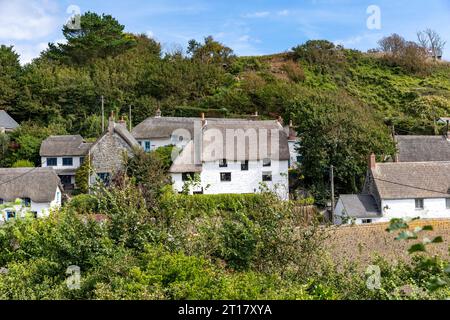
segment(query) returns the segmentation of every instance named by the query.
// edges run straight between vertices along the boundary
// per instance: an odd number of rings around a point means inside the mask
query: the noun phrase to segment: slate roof
[[[54,170],[50,168],[20,168],[10,169],[0,168],[0,199],[2,199],[6,202],[12,202],[19,198],[30,198],[33,202],[40,203],[46,203],[54,200],[56,191],[58,186],[62,189],[60,186],[60,180]]]
[[[443,136],[396,136],[398,152],[398,162],[413,162],[436,161],[450,161],[450,142]]]
[[[19,125],[6,111],[2,110],[0,110],[0,128],[3,128],[7,130],[12,130],[18,127]]]
[[[357,218],[370,218],[379,217],[380,213],[375,200],[371,195],[341,195],[340,198],[344,207],[346,213],[348,217]]]
[[[66,135],[64,136],[51,136],[42,142],[40,150],[40,156],[43,157],[79,156],[83,156],[87,154],[93,143],[86,143],[83,138],[79,135]]]
[[[371,170],[375,185],[380,195],[381,199],[401,199],[424,198],[450,198],[450,162],[428,162],[400,163],[377,163],[375,169]]]

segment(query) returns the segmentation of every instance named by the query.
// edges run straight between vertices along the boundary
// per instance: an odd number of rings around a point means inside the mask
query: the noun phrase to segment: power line
[[[40,168],[42,168],[42,165],[48,161],[46,159],[43,163],[41,160],[41,166],[33,168],[30,170],[22,174],[7,181],[1,182],[0,181],[0,186],[10,183],[23,177],[26,175],[31,173],[36,170]]]
[[[450,194],[445,192],[435,190],[431,189],[423,188],[415,186],[404,184],[397,182],[386,180],[378,178],[374,178],[374,180],[376,180],[380,181],[397,185],[410,188],[416,189],[424,191],[434,192],[435,193],[444,194],[448,196],[450,196]]]

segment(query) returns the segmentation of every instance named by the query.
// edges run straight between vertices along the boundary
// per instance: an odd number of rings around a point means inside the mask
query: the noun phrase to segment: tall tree
[[[67,40],[67,44],[49,44],[49,48],[45,55],[46,57],[74,64],[83,64],[97,58],[104,58],[117,55],[136,45],[136,41],[134,36],[124,32],[124,26],[120,24],[117,20],[110,15],[99,15],[90,11],[80,17],[80,29],[75,29],[71,26],[65,25],[62,30],[64,35]]]
[[[437,32],[433,30],[428,28],[427,30],[421,31],[417,33],[418,41],[421,46],[426,49],[434,60],[436,60],[442,56],[443,52],[446,42],[442,38]]]
[[[191,55],[193,60],[199,61],[203,63],[224,64],[229,64],[234,60],[235,56],[232,49],[226,46],[219,42],[214,40],[212,36],[209,36],[204,39],[204,44],[200,43],[195,40],[191,40],[189,41],[187,53]]]
[[[14,51],[13,47],[2,45],[0,47],[0,109],[11,110],[17,99],[19,90],[19,79],[21,72],[21,67],[19,61],[19,55]]]

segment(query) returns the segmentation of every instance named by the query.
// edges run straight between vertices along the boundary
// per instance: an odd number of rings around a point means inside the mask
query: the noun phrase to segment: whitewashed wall
[[[424,210],[419,210],[415,208],[415,199],[382,200],[382,211],[383,213],[381,217],[376,219],[372,219],[372,223],[383,222],[388,222],[395,218],[400,219],[416,218],[418,217],[422,219],[446,219],[450,218],[450,209],[446,209],[446,202],[445,198],[438,198],[434,199],[424,199]],[[335,209],[335,224],[343,224],[342,217],[345,216],[345,211],[341,200],[339,200]],[[354,219],[353,224],[362,224],[362,219]],[[352,221],[348,221],[347,223],[352,223]]]
[[[42,157],[41,159],[42,163],[42,167],[48,167],[47,163],[47,159],[50,158],[57,158],[57,166],[52,166],[55,170],[59,170],[72,169],[76,170],[77,169],[80,167],[81,163],[80,158],[82,158],[78,156],[76,157],[72,157],[69,156],[65,157]],[[63,166],[63,158],[72,158],[73,160],[73,165],[71,166]]]
[[[249,171],[241,171],[241,162],[228,162],[228,167],[224,168],[219,168],[219,161],[203,163],[201,175],[201,184],[204,189],[204,194],[248,194],[260,192],[263,172],[272,172],[272,182],[264,182],[270,189],[278,194],[281,199],[287,200],[289,196],[288,173],[288,161],[272,161],[271,167],[263,167],[262,161],[249,161]],[[174,189],[180,192],[184,184],[181,174],[172,174],[172,178],[174,182]],[[221,182],[220,175],[221,172],[226,173],[231,172],[231,182]]]
[[[55,196],[53,200],[49,203],[50,202],[43,203],[39,203],[31,201],[30,207],[25,210],[20,206],[12,206],[14,207],[4,209],[0,211],[0,221],[5,221],[7,211],[16,211],[16,217],[22,217],[28,212],[37,212],[37,217],[40,218],[47,217],[49,214],[51,209],[55,209],[56,208],[61,207],[62,201],[62,193],[59,187],[57,187],[55,192]]]
[[[169,146],[170,145],[174,145],[178,147],[182,148],[190,141],[188,140],[179,141],[177,138],[178,137],[174,137],[170,138],[165,138],[145,139],[139,139],[137,140],[142,147],[144,147],[145,140],[146,141],[150,141],[151,151],[152,151],[161,147]]]
[[[424,210],[417,210],[415,207],[415,199],[386,200],[382,200],[383,217],[385,221],[389,221],[394,218],[412,218],[419,217],[425,219],[429,219],[450,218],[450,209],[446,209],[446,202],[445,198],[438,198],[434,199],[424,199]]]

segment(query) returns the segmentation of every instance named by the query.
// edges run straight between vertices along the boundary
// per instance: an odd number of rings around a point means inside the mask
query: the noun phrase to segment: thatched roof
[[[169,171],[173,173],[188,172],[200,172],[202,162],[211,162],[224,159],[231,161],[260,160],[267,158],[273,160],[280,160],[285,161],[290,158],[287,136],[281,125],[276,121],[263,121],[216,119],[208,119],[206,125],[200,133],[201,137],[197,139],[190,141],[177,158]],[[202,141],[200,147],[196,141]]]
[[[7,130],[12,130],[18,127],[19,125],[6,111],[2,110],[0,110],[0,128],[3,128]]]
[[[413,162],[436,161],[450,161],[450,141],[448,141],[446,137],[442,136],[395,136],[398,149],[398,162]]]
[[[74,156],[85,156],[92,145],[92,143],[86,143],[83,138],[79,135],[67,135],[63,136],[51,136],[42,142],[40,150],[40,157],[51,157]]]
[[[371,171],[375,185],[382,199],[402,199],[425,198],[450,198],[450,162],[418,162],[414,163],[381,163],[376,165]]]
[[[60,187],[60,181],[54,170],[50,168],[18,168],[10,169],[0,168],[0,199],[2,199],[6,202],[12,202],[19,198],[30,198],[33,202],[40,203],[46,203],[54,200],[57,187]]]
[[[200,121],[200,118],[192,118],[170,117],[153,117],[147,119],[141,123],[132,130],[132,135],[137,139],[149,139],[166,138],[170,138],[173,133],[177,130],[182,129],[187,130],[192,136],[194,131],[194,125],[195,121]]]
[[[126,125],[115,123],[114,126],[114,132],[115,132],[131,147],[139,147],[139,143],[131,133],[127,130]]]

